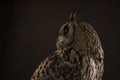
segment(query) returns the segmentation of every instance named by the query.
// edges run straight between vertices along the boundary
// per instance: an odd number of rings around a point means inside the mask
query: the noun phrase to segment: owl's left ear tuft
[[[76,10],[73,10],[70,15],[70,21],[75,21],[79,18],[77,18],[77,14]]]

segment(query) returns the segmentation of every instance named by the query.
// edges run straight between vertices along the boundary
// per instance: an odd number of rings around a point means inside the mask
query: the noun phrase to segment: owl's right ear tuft
[[[70,15],[70,21],[76,21],[77,19],[77,14],[76,10],[73,10]]]

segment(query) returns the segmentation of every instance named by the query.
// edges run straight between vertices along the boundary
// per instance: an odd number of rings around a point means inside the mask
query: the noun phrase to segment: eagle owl
[[[70,15],[70,17],[68,21],[61,27],[59,31],[59,35],[57,39],[56,45],[57,49],[54,53],[50,54],[46,59],[44,59],[32,75],[31,80],[102,80],[103,75],[104,63],[104,53],[101,44],[100,40],[97,33],[94,29],[89,23],[81,21],[78,18],[75,11],[73,11]]]

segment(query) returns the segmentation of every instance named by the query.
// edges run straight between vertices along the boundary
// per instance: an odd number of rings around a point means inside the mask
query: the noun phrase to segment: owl
[[[81,21],[79,19],[76,13],[76,11],[73,11],[70,15],[69,20],[63,25],[61,27],[58,33],[59,34],[57,39],[56,46],[56,51],[54,52],[44,59],[32,75],[31,80],[102,80],[104,69],[104,54],[100,40],[98,35],[94,28],[87,22]]]

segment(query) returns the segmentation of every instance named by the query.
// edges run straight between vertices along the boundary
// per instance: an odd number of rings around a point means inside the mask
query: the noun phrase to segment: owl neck
[[[78,62],[81,61],[82,56],[80,52],[81,51],[77,51],[79,50],[77,49],[72,46],[73,47],[67,47],[63,49],[62,48],[59,52],[60,57],[61,55],[61,60],[62,58],[64,62],[68,62],[69,64],[69,62],[73,64],[77,62],[76,61]]]

